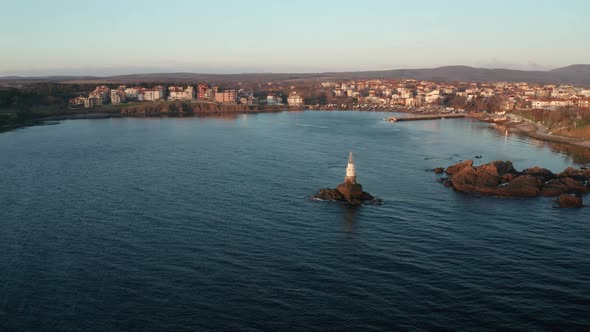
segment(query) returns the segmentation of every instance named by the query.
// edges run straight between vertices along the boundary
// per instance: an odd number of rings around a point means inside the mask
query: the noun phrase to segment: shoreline
[[[547,128],[542,125],[525,120],[521,120],[521,123],[513,123],[499,124],[499,126],[504,126],[507,130],[524,134],[529,137],[543,141],[573,145],[579,147],[585,148],[590,150],[590,140],[581,138],[570,137],[555,135],[549,133]]]
[[[448,113],[439,111],[429,111],[395,107],[364,109],[360,108],[347,110],[312,108],[269,107],[241,108],[236,108],[237,105],[218,105],[215,109],[202,110],[198,109],[189,112],[181,111],[151,111],[137,113],[126,111],[126,107],[116,108],[107,108],[100,112],[69,113],[38,118],[39,119],[31,119],[24,122],[18,122],[10,123],[0,128],[0,133],[7,132],[21,128],[39,125],[54,121],[74,120],[81,119],[97,119],[120,118],[130,117],[131,118],[154,117],[196,117],[212,115],[228,115],[274,113],[289,112],[318,111],[385,112],[396,112],[413,114],[432,115],[443,115]],[[572,145],[590,150],[590,140],[588,139],[569,137],[550,134],[547,128],[541,125],[518,117],[522,120],[517,123],[512,122],[495,124],[500,127],[505,127],[508,131],[521,133],[538,140]],[[483,113],[465,113],[465,117],[482,121],[487,114]]]
[[[102,108],[95,108],[96,112],[91,111],[77,112],[70,111],[59,114],[18,121],[8,122],[4,124],[0,124],[0,134],[23,128],[47,124],[56,121],[90,119],[128,118],[169,117],[194,117],[222,115],[256,114],[267,113],[275,113],[297,111],[305,110],[301,108],[279,107],[236,107],[239,105],[217,105],[213,108],[201,109],[195,109],[186,111],[182,110],[158,110],[159,107],[172,105],[172,103],[162,103],[154,105],[146,105],[156,108],[144,110],[137,112],[136,109],[137,105],[121,107],[113,107],[109,105]]]

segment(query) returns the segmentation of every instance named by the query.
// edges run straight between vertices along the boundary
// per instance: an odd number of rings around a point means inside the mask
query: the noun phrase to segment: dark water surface
[[[0,330],[88,331],[129,330],[147,331],[236,330],[401,330],[482,329],[511,328],[522,329],[590,329],[590,209],[562,210],[552,208],[551,198],[509,199],[469,196],[444,188],[427,169],[482,155],[482,162],[510,158],[518,169],[539,165],[557,172],[572,164],[572,159],[526,138],[505,136],[481,123],[464,120],[426,121],[388,124],[383,113],[309,112],[239,116],[234,119],[119,119],[66,121],[59,125],[32,127],[0,135]],[[352,209],[334,203],[310,201],[307,196],[324,187],[334,187],[344,179],[347,153],[355,152],[358,179],[368,191],[386,201],[384,205]]]

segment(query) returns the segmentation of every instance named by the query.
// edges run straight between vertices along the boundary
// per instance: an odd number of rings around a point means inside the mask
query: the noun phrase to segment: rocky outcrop
[[[534,197],[540,194],[543,183],[542,179],[529,175],[522,175],[515,178],[502,186],[498,187],[497,195],[505,197]]]
[[[446,173],[449,175],[453,175],[459,172],[463,169],[468,167],[472,167],[473,163],[473,160],[468,160],[466,161],[461,163],[455,164],[457,165],[450,166],[446,169]]]
[[[564,194],[581,194],[589,192],[590,171],[570,168],[557,175],[544,168],[536,167],[526,169],[522,172],[518,172],[510,161],[496,161],[474,167],[473,162],[470,160],[448,167],[446,173],[451,177],[440,182],[449,183],[456,191],[468,192],[506,197],[558,196]]]
[[[557,196],[566,193],[587,193],[590,189],[585,185],[581,182],[573,179],[574,178],[560,178],[558,179],[554,179],[549,181],[544,184],[542,192],[543,196]]]
[[[345,202],[351,205],[374,204],[380,205],[382,201],[374,198],[371,194],[364,192],[361,184],[356,182],[356,169],[352,152],[350,152],[346,169],[346,175],[344,179],[344,183],[339,184],[336,189],[323,189],[311,198],[326,200]]]
[[[343,184],[338,185],[336,189],[343,195],[345,200],[352,203],[357,204],[362,204],[363,189],[361,184],[341,183]]]
[[[525,175],[529,175],[542,178],[546,182],[551,180],[555,178],[556,176],[551,171],[544,168],[538,167],[532,167],[534,168],[529,168],[524,170],[523,173]]]
[[[346,203],[353,205],[361,205],[366,204],[377,205],[381,205],[382,201],[363,191],[361,184],[341,183],[336,189],[326,188],[320,190],[317,194],[312,196],[312,198],[330,201],[334,201]]]
[[[557,205],[557,207],[562,208],[582,208],[583,206],[582,198],[579,196],[568,194],[561,194],[556,201]]]
[[[432,170],[437,174],[441,174],[445,173],[445,169],[442,167],[438,167]]]
[[[336,189],[324,188],[325,189],[320,189],[320,190],[314,197],[318,199],[324,200],[335,201],[345,201],[344,196],[337,190]]]
[[[578,181],[590,181],[590,169],[576,169],[571,167],[567,167],[563,172],[558,174],[557,177],[562,178],[571,178]]]

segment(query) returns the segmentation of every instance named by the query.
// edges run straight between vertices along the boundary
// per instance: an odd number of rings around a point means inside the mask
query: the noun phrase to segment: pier
[[[436,114],[434,115],[419,115],[415,116],[393,117],[389,117],[388,120],[389,122],[410,121],[429,120],[446,119],[450,119],[463,118],[467,116],[464,114]]]

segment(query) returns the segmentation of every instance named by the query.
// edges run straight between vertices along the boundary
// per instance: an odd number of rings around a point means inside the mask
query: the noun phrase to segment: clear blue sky
[[[461,64],[474,66],[543,69],[581,63],[590,63],[590,0],[502,0],[486,1],[464,0],[367,0],[363,1],[301,0],[297,1],[261,0],[238,1],[194,0],[108,0],[94,1],[72,0],[5,0],[0,6],[0,76],[15,75],[81,74],[103,75],[148,72],[307,72],[430,67]]]

